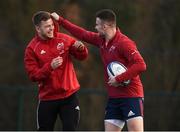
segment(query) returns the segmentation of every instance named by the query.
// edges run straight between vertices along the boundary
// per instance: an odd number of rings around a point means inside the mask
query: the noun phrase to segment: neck
[[[48,40],[48,38],[41,34],[38,34],[39,37],[43,40]]]
[[[116,28],[113,28],[109,29],[109,30],[105,36],[106,43],[107,42],[108,42],[115,36],[116,32]]]

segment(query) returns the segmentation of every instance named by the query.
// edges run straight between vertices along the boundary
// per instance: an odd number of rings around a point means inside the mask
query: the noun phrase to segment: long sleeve
[[[50,63],[48,63],[44,64],[41,68],[39,65],[35,57],[33,50],[29,47],[28,46],[25,52],[24,62],[25,64],[25,68],[28,74],[29,78],[33,81],[42,81],[44,79],[48,78],[48,76],[52,73],[50,72],[54,69],[52,69]]]
[[[72,55],[77,59],[80,60],[85,60],[87,58],[88,54],[88,50],[85,45],[84,48],[82,51],[80,51],[76,48],[73,46],[71,46],[71,50],[70,50]]]
[[[69,32],[74,36],[79,39],[91,44],[95,45],[99,47],[99,45],[102,41],[102,38],[98,36],[100,35],[97,33],[88,31],[76,25],[61,17],[60,17],[58,22],[60,22],[58,23],[62,26]]]
[[[146,70],[146,65],[142,57],[132,41],[125,41],[122,48],[121,47],[121,51],[123,54],[127,59],[130,63],[130,67],[128,67],[128,70],[120,75],[117,76],[116,79],[118,82],[123,82],[127,80],[131,79],[136,76],[140,74],[142,72]]]

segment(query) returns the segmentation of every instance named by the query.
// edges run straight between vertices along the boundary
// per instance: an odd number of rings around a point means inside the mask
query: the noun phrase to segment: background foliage
[[[156,103],[156,99],[160,101],[163,96],[160,94],[149,96],[149,92],[159,93],[159,91],[168,93],[168,94],[180,92],[180,72],[179,68],[180,62],[178,58],[180,57],[180,31],[178,26],[180,22],[180,0],[114,0],[50,0],[4,0],[0,2],[0,62],[1,60],[0,69],[0,90],[6,92],[1,92],[0,100],[1,100],[4,107],[0,111],[0,120],[0,130],[12,130],[16,129],[16,123],[13,122],[18,118],[11,120],[12,116],[6,116],[7,113],[12,113],[12,115],[17,116],[13,114],[13,110],[15,110],[18,104],[14,99],[19,97],[19,91],[15,90],[15,87],[23,86],[24,90],[27,92],[25,87],[32,87],[32,83],[28,79],[24,69],[23,60],[24,54],[24,50],[28,43],[34,35],[34,28],[31,21],[32,15],[39,10],[43,10],[51,12],[55,11],[62,15],[69,20],[89,30],[94,31],[95,21],[95,14],[99,9],[108,8],[114,10],[117,15],[117,23],[122,32],[135,41],[139,50],[147,63],[147,71],[141,75],[145,91],[147,94],[147,105],[145,102],[145,115],[150,119],[159,110],[163,111],[166,107],[166,102],[158,102],[159,107],[152,104]],[[89,88],[93,91],[99,90],[103,93],[106,92],[103,82],[103,78],[102,63],[97,48],[87,44],[90,52],[88,59],[84,62],[80,62],[74,61],[77,74],[81,85],[81,89]],[[90,117],[88,117],[89,125],[83,123],[86,115],[82,116],[82,121],[80,129],[89,130],[103,130],[103,110],[105,104],[106,96],[100,96],[87,94],[79,96],[83,107],[82,113],[89,113]],[[176,124],[179,118],[173,120],[172,115],[168,115],[168,119],[172,119],[172,124],[168,122],[162,123],[161,119],[165,116],[161,115],[158,121],[159,125],[145,124],[147,130],[176,130],[180,129]],[[30,117],[34,117],[37,98],[36,97],[37,92],[32,92],[32,91],[25,95],[25,104],[24,109],[26,109],[28,105],[33,107],[27,109],[35,108],[25,113]],[[179,100],[173,98],[169,96],[163,100],[172,100],[173,104],[173,108],[171,108],[171,113],[177,111]],[[22,128],[25,130],[34,130],[36,126],[29,122]],[[62,27],[61,32],[67,33]],[[11,87],[7,90],[4,86]],[[98,119],[95,118],[98,117],[98,110],[100,114]],[[27,121],[26,117],[23,121]],[[87,109],[88,105],[92,107],[88,108]],[[175,116],[180,118],[180,115]],[[157,108],[152,110],[155,106]]]

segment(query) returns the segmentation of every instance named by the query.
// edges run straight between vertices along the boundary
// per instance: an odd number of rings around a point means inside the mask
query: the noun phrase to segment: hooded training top
[[[54,38],[47,40],[42,40],[41,38],[36,35],[30,42],[27,47],[25,51],[24,64],[25,62],[25,68],[28,74],[29,78],[33,81],[38,82],[39,92],[39,99],[42,100],[51,100],[62,99],[68,97],[78,90],[80,86],[78,82],[74,68],[72,63],[71,56],[74,56],[76,59],[83,60],[87,57],[88,53],[86,46],[82,51],[78,51],[74,46],[72,46],[76,40],[73,38],[67,35],[57,32],[55,32]],[[63,58],[63,62],[61,66],[56,69],[53,70],[51,66],[51,60],[59,56]]]
[[[140,73],[146,70],[146,65],[136,46],[136,44],[126,36],[120,32],[118,28],[115,35],[108,43],[106,47],[105,40],[105,39],[97,33],[91,32],[84,29],[73,24],[67,20],[61,17],[60,17],[58,22],[61,25],[73,35],[79,39],[85,41],[98,47],[99,49],[104,68],[104,72],[105,84],[107,88],[109,97],[112,98],[140,97],[144,97],[143,87],[139,76]],[[128,70],[115,78],[119,83],[123,82],[127,80],[131,80],[130,84],[127,86],[120,86],[116,87],[108,85],[108,74],[106,68],[109,63],[115,61],[117,61],[121,63],[125,66],[126,66]]]

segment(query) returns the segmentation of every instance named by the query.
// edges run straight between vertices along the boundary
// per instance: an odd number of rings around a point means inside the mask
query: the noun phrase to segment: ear
[[[109,25],[103,24],[103,29],[106,30],[108,26]]]
[[[107,25],[106,27],[106,24],[101,25],[103,26],[103,29],[106,29]]]
[[[40,27],[39,26],[35,26],[36,31],[39,32],[40,32]]]

